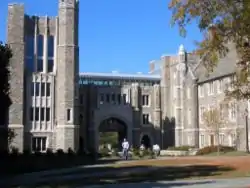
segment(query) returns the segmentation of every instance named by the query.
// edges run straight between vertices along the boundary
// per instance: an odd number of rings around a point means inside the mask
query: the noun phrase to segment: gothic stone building
[[[135,146],[139,146],[142,140],[150,145],[157,142],[163,149],[172,146],[190,145],[198,147],[220,143],[226,145],[234,145],[237,135],[240,135],[240,148],[244,149],[245,143],[244,129],[245,124],[243,112],[248,107],[247,103],[241,102],[232,102],[224,115],[228,118],[227,125],[222,129],[219,141],[205,126],[201,117],[204,111],[224,98],[224,90],[233,74],[236,57],[235,50],[231,49],[229,55],[225,58],[220,60],[218,67],[208,77],[202,64],[202,60],[192,54],[186,53],[182,44],[176,56],[162,56],[160,60],[150,62],[150,74],[121,74],[116,72],[110,73],[79,73],[78,20],[79,4],[78,0],[59,0],[58,17],[46,17],[29,16],[25,14],[23,5],[17,4],[10,4],[8,8],[8,32],[7,41],[12,50],[13,54],[10,64],[11,77],[10,82],[10,93],[12,104],[9,110],[9,125],[17,134],[11,145],[22,151],[23,149],[44,151],[48,148],[66,150],[70,148],[75,150],[82,149],[98,149],[99,132],[106,131],[119,131],[119,140],[126,138]]]

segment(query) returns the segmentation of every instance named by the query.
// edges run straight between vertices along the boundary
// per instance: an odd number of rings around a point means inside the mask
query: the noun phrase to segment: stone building
[[[142,141],[149,146],[157,142],[163,149],[172,146],[190,145],[198,147],[220,143],[226,145],[234,145],[236,138],[240,137],[239,147],[245,149],[245,122],[244,111],[248,106],[246,102],[231,102],[224,115],[228,119],[227,124],[221,132],[219,142],[215,137],[206,127],[201,117],[203,112],[224,98],[224,90],[235,71],[236,53],[232,47],[228,56],[220,61],[217,68],[208,77],[201,60],[191,53],[187,53],[182,45],[176,55],[170,56],[162,56],[159,60],[150,62],[150,74],[122,74],[117,72],[107,73],[79,73],[78,19],[79,7],[78,0],[59,0],[58,17],[47,17],[27,16],[24,11],[24,5],[16,4],[10,4],[8,8],[8,32],[7,41],[13,52],[11,63],[10,95],[13,102],[9,110],[9,126],[18,134],[11,145],[21,150],[44,151],[48,148],[66,150],[70,148],[77,150],[98,150],[99,132],[106,131],[115,131],[119,133],[119,142],[126,137],[133,146],[139,146]]]

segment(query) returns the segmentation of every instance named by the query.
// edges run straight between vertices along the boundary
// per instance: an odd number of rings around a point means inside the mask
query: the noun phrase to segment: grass
[[[230,152],[225,152],[227,153],[221,152],[220,151],[219,156],[248,156],[249,154],[245,152],[241,151],[234,151]],[[218,156],[218,153],[216,152],[212,152],[214,153],[211,153],[207,155],[204,156]]]

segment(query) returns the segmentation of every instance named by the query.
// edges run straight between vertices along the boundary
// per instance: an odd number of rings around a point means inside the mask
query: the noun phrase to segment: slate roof
[[[235,71],[237,59],[237,55],[236,50],[233,44],[232,43],[228,45],[229,51],[227,55],[219,61],[217,67],[214,68],[214,71],[208,74],[206,69],[205,68],[202,63],[202,60],[196,57],[196,64],[192,65],[191,66],[189,62],[189,65],[193,73],[198,80],[198,82],[205,82],[209,80],[215,79],[217,78],[226,76],[234,73]]]

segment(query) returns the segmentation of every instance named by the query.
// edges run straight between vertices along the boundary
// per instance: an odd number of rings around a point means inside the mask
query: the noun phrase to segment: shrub
[[[68,155],[72,156],[76,154],[75,153],[72,149],[73,148],[68,148],[68,152],[67,150]]]
[[[173,147],[169,147],[168,150],[172,150],[173,152],[173,150],[180,151],[189,151],[189,149],[193,149],[195,147],[193,146],[184,145],[184,146]]]
[[[104,147],[100,149],[99,152],[102,158],[103,157],[109,157],[110,156],[109,152],[110,153],[109,149],[106,147]]]
[[[56,151],[57,155],[63,155],[64,153],[65,152],[61,149],[59,149]]]
[[[217,152],[218,150],[218,146],[209,146],[202,148],[197,151],[196,155],[204,155]],[[235,151],[235,148],[234,147],[226,146],[219,146],[219,148],[220,152],[224,152],[224,153],[228,152]]]

